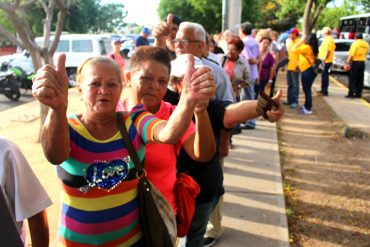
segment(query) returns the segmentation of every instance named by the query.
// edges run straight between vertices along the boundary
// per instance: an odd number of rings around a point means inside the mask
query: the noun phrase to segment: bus
[[[339,28],[340,30],[340,38],[346,39],[350,38],[354,38],[355,37],[351,37],[350,33],[355,33],[359,32],[363,34],[363,38],[368,42],[370,42],[370,13],[363,13],[365,14],[360,14],[348,16],[340,18]]]

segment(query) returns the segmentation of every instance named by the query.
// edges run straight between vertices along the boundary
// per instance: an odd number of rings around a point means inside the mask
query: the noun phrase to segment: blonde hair
[[[257,34],[256,37],[257,42],[261,42],[264,39],[268,39],[270,42],[271,44],[271,37],[270,30],[268,29],[260,29]]]
[[[76,76],[76,80],[78,84],[81,84],[82,83],[84,78],[83,74],[84,68],[100,63],[101,64],[105,64],[109,65],[116,70],[117,74],[117,76],[121,82],[122,80],[121,71],[119,66],[114,60],[107,57],[104,57],[101,56],[97,57],[93,57],[86,59],[83,63],[78,66]]]
[[[329,35],[333,32],[332,31],[329,27],[324,27],[322,30],[322,34],[325,35]]]

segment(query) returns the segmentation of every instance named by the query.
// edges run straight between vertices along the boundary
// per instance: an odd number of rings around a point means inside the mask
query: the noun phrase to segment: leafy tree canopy
[[[115,32],[123,28],[125,24],[123,20],[127,14],[122,3],[118,4],[108,4],[102,5],[99,0],[75,0],[68,11],[65,22],[64,31],[67,31],[71,33],[105,32]],[[42,21],[44,17],[44,13],[39,4],[35,4],[26,14],[34,35],[38,36],[42,35],[43,30]],[[3,11],[0,11],[0,25],[12,32],[16,31],[14,29]],[[54,28],[56,24],[56,15],[51,26]]]

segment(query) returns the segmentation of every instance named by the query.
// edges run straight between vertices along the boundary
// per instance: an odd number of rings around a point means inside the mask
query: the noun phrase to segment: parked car
[[[125,58],[129,59],[133,54],[135,50],[135,39],[139,36],[135,34],[127,34],[122,37],[122,41],[123,39],[124,41],[122,45],[121,50],[125,57]],[[151,37],[148,37],[149,43],[152,47],[154,43],[154,37],[150,36]]]
[[[91,57],[96,56],[103,56],[109,54],[111,51],[111,35],[91,34],[62,34],[59,41],[58,46],[54,55],[54,61],[55,63],[60,53],[66,53],[66,67],[70,80],[75,80],[76,72],[78,66],[85,60]],[[41,45],[43,41],[43,37],[36,38],[36,42]],[[49,38],[53,41],[53,35]]]
[[[364,79],[364,87],[369,88],[370,90],[370,55],[368,54],[365,62],[365,66]]]
[[[345,70],[343,68],[346,62],[351,44],[355,41],[351,39],[334,39],[335,45],[336,45],[336,49],[334,53],[334,57],[333,64],[331,68],[331,71],[340,72],[345,72]],[[319,39],[319,45],[321,45],[323,39]]]

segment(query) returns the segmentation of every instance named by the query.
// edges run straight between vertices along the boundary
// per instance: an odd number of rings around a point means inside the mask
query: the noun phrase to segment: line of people
[[[222,196],[225,192],[223,185],[223,160],[228,154],[230,131],[238,124],[258,117],[257,104],[254,93],[254,85],[251,81],[252,70],[244,69],[242,78],[231,70],[237,68],[235,64],[248,42],[234,36],[228,43],[229,55],[224,55],[228,68],[227,73],[221,65],[205,56],[206,32],[200,24],[191,22],[174,22],[175,18],[171,14],[153,30],[156,47],[144,46],[137,48],[131,59],[129,71],[124,72],[114,59],[106,57],[96,57],[86,60],[77,70],[77,88],[83,100],[84,111],[66,116],[68,104],[68,78],[64,65],[66,56],[60,55],[56,69],[46,64],[38,71],[33,81],[32,93],[35,98],[50,108],[41,133],[41,143],[46,157],[50,163],[56,165],[62,196],[62,206],[58,231],[58,245],[65,246],[98,245],[103,246],[149,246],[141,232],[136,187],[138,181],[125,144],[116,124],[116,112],[120,111],[135,149],[147,172],[149,180],[161,191],[176,213],[176,204],[174,188],[177,172],[182,171],[193,177],[201,189],[196,201],[196,210],[188,233],[184,241],[184,246],[210,246],[221,236]],[[282,94],[279,90],[272,99],[280,108],[268,111],[264,115],[271,123],[278,120],[285,114],[281,101]],[[235,93],[243,90],[251,96],[234,103]],[[253,28],[249,22],[241,31],[247,36]],[[258,58],[249,57],[258,75]],[[271,40],[267,38],[261,41],[264,53]],[[274,77],[269,75],[264,83],[269,83]],[[251,67],[251,63],[244,60],[245,68]],[[177,57],[172,61],[173,51]],[[107,174],[107,170],[117,172]]]

